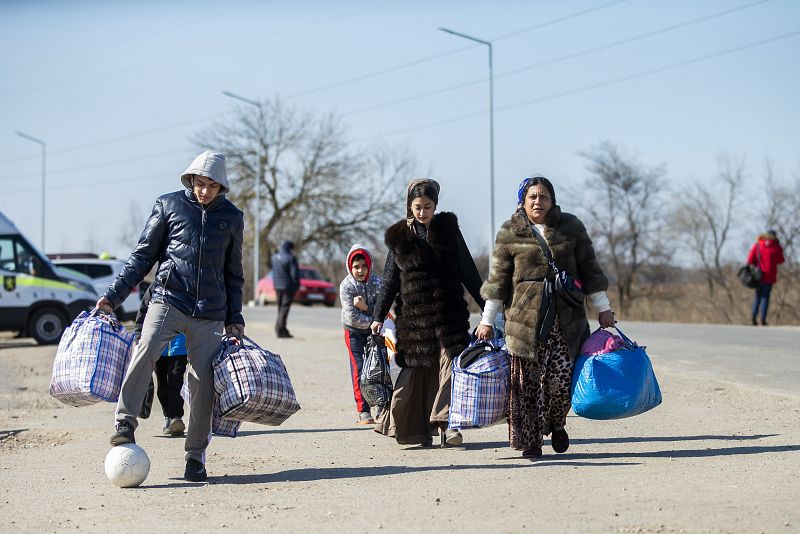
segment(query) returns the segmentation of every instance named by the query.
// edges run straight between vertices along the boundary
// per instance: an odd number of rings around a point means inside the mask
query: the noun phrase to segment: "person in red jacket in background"
[[[766,327],[767,323],[766,319],[772,286],[776,283],[778,265],[785,262],[782,248],[777,238],[775,230],[770,229],[759,237],[755,244],[751,247],[746,263],[759,267],[762,273],[761,280],[755,290],[755,297],[752,308],[752,325],[758,325],[756,320],[760,307],[761,315],[761,325]]]

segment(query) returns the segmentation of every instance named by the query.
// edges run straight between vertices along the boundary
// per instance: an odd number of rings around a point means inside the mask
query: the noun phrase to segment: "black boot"
[[[551,436],[551,444],[553,448],[556,453],[563,453],[567,451],[569,447],[569,438],[568,434],[564,428],[557,430],[553,430]]]
[[[542,448],[539,446],[531,446],[523,450],[522,456],[528,458],[538,458],[542,457]]]

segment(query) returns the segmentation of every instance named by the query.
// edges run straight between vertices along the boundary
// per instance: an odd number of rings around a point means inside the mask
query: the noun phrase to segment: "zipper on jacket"
[[[202,252],[203,250],[205,237],[204,236],[205,229],[205,225],[207,221],[207,213],[206,209],[201,208],[202,212],[201,234],[200,239],[200,244],[198,262],[198,271],[196,287],[196,299],[195,306],[193,311],[192,316],[196,316],[197,309],[199,302],[199,291],[202,268]]]
[[[165,301],[166,299],[167,287],[174,265],[172,262],[168,270],[168,273],[163,284],[163,294]]]

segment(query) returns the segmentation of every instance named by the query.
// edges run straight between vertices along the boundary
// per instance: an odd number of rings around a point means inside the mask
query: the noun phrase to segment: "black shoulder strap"
[[[534,236],[536,239],[549,264],[553,271],[557,273],[558,269],[555,263],[553,258],[552,253],[546,241],[535,226],[531,222],[530,227]]]

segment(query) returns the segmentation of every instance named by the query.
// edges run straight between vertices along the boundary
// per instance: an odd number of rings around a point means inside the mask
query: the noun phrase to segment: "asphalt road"
[[[619,325],[628,337],[645,346],[656,368],[663,366],[673,372],[725,382],[732,382],[744,386],[781,394],[800,395],[800,327],[760,327],[727,325],[630,322]],[[289,330],[295,324],[314,328],[327,329],[340,327],[340,308],[292,306],[289,319]],[[274,306],[245,308],[246,321],[267,324],[274,323],[276,310]],[[479,322],[479,316],[472,315],[473,326]],[[598,326],[594,320],[592,328]]]
[[[717,381],[736,383],[741,386],[787,395],[800,395],[800,327],[760,327],[728,325],[628,322],[619,325],[630,338],[645,346],[657,369],[663,366],[674,372]],[[289,330],[294,325],[327,331],[341,327],[340,308],[294,305],[290,311]],[[275,322],[276,306],[245,308],[244,313],[248,324],[268,327]],[[31,339],[16,339],[4,334],[0,338],[0,356],[4,348],[36,345]],[[472,324],[477,325],[480,316],[472,315]]]

